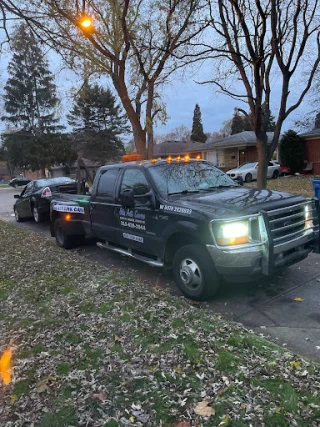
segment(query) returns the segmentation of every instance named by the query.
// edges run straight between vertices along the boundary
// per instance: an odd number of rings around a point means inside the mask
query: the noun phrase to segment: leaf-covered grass
[[[320,380],[319,367],[290,353],[245,329],[240,325],[215,317],[204,304],[196,306],[184,299],[138,282],[124,271],[110,270],[80,258],[75,252],[62,250],[49,240],[0,221],[0,239],[2,247],[11,249],[2,252],[0,275],[0,355],[8,346],[14,350],[12,382],[6,386],[0,381],[0,425],[48,427],[55,426],[169,426],[181,421],[188,422],[190,426],[296,426],[315,427],[320,425]],[[195,412],[196,405],[204,400],[214,411],[214,415],[205,416]]]
[[[267,189],[290,193],[303,196],[304,197],[314,197],[314,192],[312,184],[312,179],[319,178],[319,176],[307,175],[300,175],[296,176],[282,176],[277,179],[267,179]],[[246,183],[245,186],[255,187],[258,183],[255,181],[249,184]]]

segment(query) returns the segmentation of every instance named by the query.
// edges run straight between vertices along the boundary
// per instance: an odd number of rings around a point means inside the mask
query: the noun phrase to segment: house
[[[8,181],[12,178],[20,175],[23,176],[23,171],[19,169],[16,169],[14,170],[12,175],[11,176],[7,167],[6,162],[2,161],[0,161],[0,180],[3,180]]]
[[[312,166],[310,172],[315,175],[320,175],[320,126],[311,131],[298,135],[304,140],[304,148],[305,158],[307,162]]]
[[[258,159],[258,155],[256,145],[256,134],[252,131],[245,131],[222,138],[216,140],[205,144],[204,150],[202,152],[202,158],[211,162],[223,170],[228,170],[239,167],[242,163],[257,161]],[[267,132],[268,142],[271,143],[273,136],[273,132]]]
[[[50,176],[53,177],[69,176],[73,178],[76,178],[78,166],[78,160],[76,160],[70,167],[63,165],[57,165],[50,168]],[[85,166],[92,176],[94,177],[96,172],[101,165],[100,163],[92,161],[88,159],[82,158],[82,160]],[[83,167],[81,165],[81,176],[82,178],[86,178],[86,173]]]
[[[154,158],[165,158],[169,156],[181,156],[188,155],[192,158],[200,157],[211,162],[223,170],[227,170],[235,168],[244,163],[258,160],[256,144],[256,137],[254,131],[245,131],[240,133],[221,138],[211,142],[204,143],[188,141],[166,141],[163,143],[154,146]],[[271,143],[273,136],[273,132],[268,132],[267,134],[269,143]]]
[[[153,158],[159,158],[164,159],[170,156],[178,157],[179,156],[183,157],[183,156],[188,154],[191,158],[195,158],[201,154],[203,148],[206,144],[200,142],[188,141],[183,141],[167,140],[162,143],[154,145],[153,154]]]

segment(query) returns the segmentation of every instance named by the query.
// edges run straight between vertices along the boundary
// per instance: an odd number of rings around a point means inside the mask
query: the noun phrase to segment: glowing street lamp
[[[82,28],[87,29],[93,26],[93,23],[92,18],[88,17],[84,17],[80,22],[81,27],[84,27]]]
[[[88,34],[92,33],[94,30],[93,20],[90,16],[86,15],[82,15],[78,20],[78,25],[83,32],[83,33]]]

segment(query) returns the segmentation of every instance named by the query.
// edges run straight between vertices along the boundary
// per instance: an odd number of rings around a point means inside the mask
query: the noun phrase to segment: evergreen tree
[[[303,141],[296,132],[292,130],[288,130],[284,135],[281,140],[280,145],[280,154],[281,162],[285,165],[290,168],[291,174],[297,172],[303,167],[304,161],[304,152]]]
[[[205,143],[207,139],[207,137],[203,130],[200,107],[197,103],[195,106],[193,118],[192,130],[190,139],[193,141],[201,142]]]
[[[6,114],[0,119],[13,125],[13,130],[3,134],[5,158],[14,166],[42,170],[59,162],[65,163],[74,157],[70,139],[61,133],[62,127],[57,124],[58,120],[55,116],[55,108],[58,102],[56,95],[56,87],[45,56],[34,36],[25,25],[21,25],[15,32],[12,45],[13,55],[8,67],[9,77],[4,88],[4,109]],[[67,154],[65,159],[60,156],[61,152]],[[56,151],[59,145],[60,151]]]
[[[123,114],[120,106],[116,102],[115,98],[109,89],[104,89],[97,84],[91,85],[86,81],[75,99],[73,108],[68,116],[67,114],[68,122],[73,128],[74,139],[78,144],[83,156],[95,161],[104,162],[116,160],[124,153],[124,146],[120,136],[129,132],[126,118]]]
[[[232,119],[231,128],[231,135],[239,133],[245,131],[254,131],[252,123],[253,123],[251,114],[246,115],[244,114],[240,114],[238,109],[236,108]],[[266,120],[266,132],[273,132],[275,127],[275,119],[271,112],[268,118],[265,112],[266,108],[264,104],[262,106],[263,111],[262,115],[263,125]]]

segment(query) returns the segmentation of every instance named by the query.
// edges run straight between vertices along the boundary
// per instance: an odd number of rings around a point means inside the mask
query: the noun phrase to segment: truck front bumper
[[[279,268],[293,264],[307,257],[312,250],[318,252],[319,233],[318,229],[308,232],[307,230],[304,235],[276,246],[271,245],[268,241],[257,245],[245,246],[234,248],[224,248],[213,245],[207,245],[207,248],[215,264],[217,271],[229,280],[241,282],[246,281],[264,275],[271,275]]]

